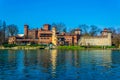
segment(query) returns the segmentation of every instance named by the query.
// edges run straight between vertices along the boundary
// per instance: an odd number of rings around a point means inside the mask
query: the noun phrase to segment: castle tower
[[[81,34],[81,30],[79,29],[75,29],[74,34],[79,35]]]
[[[24,27],[24,37],[27,38],[28,36],[28,30],[29,26],[25,24]]]
[[[54,26],[52,29],[52,42],[56,47],[57,43],[57,40],[56,29]]]
[[[109,31],[106,27],[101,33],[102,36],[107,36]]]
[[[112,32],[110,30],[108,33],[108,37],[107,35],[108,39],[108,45],[111,46],[112,46]]]
[[[107,39],[107,43],[106,41],[107,46],[112,46],[112,32],[108,29],[105,28],[101,33],[101,36],[105,36]]]
[[[48,31],[49,30],[50,30],[51,25],[47,24],[42,25],[44,26],[44,30]]]
[[[107,38],[107,44],[106,42],[107,46],[112,46],[112,32],[109,30],[105,28],[101,33],[102,36],[106,36]]]

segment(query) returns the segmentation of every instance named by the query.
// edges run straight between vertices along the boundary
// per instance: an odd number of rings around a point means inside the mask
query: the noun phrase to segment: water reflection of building
[[[37,53],[37,61],[38,63],[37,64],[41,67],[45,68],[44,71],[45,72],[49,72],[47,70],[50,66],[50,57],[49,59],[50,55],[50,51],[48,50],[38,50]]]
[[[51,56],[50,54],[51,58],[50,56],[51,63],[52,67],[51,65],[52,71],[52,76],[55,77],[56,76],[56,72],[57,60],[57,50],[51,50]]]
[[[78,50],[74,50],[74,66],[76,67],[80,67],[80,63],[79,65],[80,61],[79,62],[80,55]]]
[[[75,67],[79,67],[80,65],[79,66],[80,60],[79,59],[80,57],[79,50],[70,50],[66,52],[68,53],[66,54],[65,55],[65,59],[67,60],[65,60],[67,64],[68,64]]]
[[[102,52],[103,56],[103,62],[106,62],[104,63],[102,64],[105,65],[107,67],[112,67],[109,65],[112,61],[112,50],[103,50],[103,54]],[[107,63],[109,64],[106,64]]]
[[[83,66],[84,68],[85,65],[91,67],[96,67],[93,65],[105,66],[106,67],[110,67],[110,64],[108,64],[112,62],[111,57],[111,50],[91,50],[89,51],[82,51],[80,57],[81,63],[80,61],[81,66]]]
[[[37,64],[37,57],[36,50],[32,50],[28,51],[30,50],[25,50],[24,53],[24,65],[26,66],[30,66],[36,64]]]

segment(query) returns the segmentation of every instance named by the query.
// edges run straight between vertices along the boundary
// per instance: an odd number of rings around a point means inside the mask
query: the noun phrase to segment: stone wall
[[[92,46],[112,46],[112,42],[111,39],[112,41],[111,37],[111,33],[110,32],[107,36],[93,37],[81,37],[78,43],[79,45],[84,46],[89,46],[87,45]]]

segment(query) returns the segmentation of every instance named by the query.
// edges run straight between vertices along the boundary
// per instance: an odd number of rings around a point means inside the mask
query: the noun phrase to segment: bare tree
[[[112,44],[117,47],[120,47],[120,28],[110,27],[106,28],[112,32]]]
[[[120,28],[114,29],[116,28],[112,27],[110,29],[112,32],[112,42],[116,47],[120,47]]]
[[[4,20],[2,25],[3,29],[3,39],[5,43],[6,38],[5,40],[6,36],[6,22]]]
[[[74,34],[75,29],[71,29],[69,32],[72,34]]]
[[[16,25],[12,24],[7,26],[9,34],[9,36],[14,36],[18,33],[18,29]]]
[[[63,32],[67,32],[67,29],[66,26],[63,30]]]
[[[100,30],[97,26],[93,25],[90,26],[90,31],[89,32],[90,36],[96,36],[100,31]]]
[[[117,28],[116,31],[117,34],[120,34],[120,28]]]
[[[120,45],[120,34],[114,34],[112,40],[112,44],[113,42],[114,46],[119,47]]]
[[[117,29],[114,27],[108,27],[107,29],[112,32],[112,35],[117,34],[117,30],[119,30],[120,30],[120,29],[115,30]],[[120,31],[118,31],[118,32],[119,32]]]
[[[66,31],[67,28],[66,27],[64,23],[52,23],[52,27],[56,27],[57,29],[57,31],[61,32]]]
[[[82,35],[85,36],[89,36],[89,26],[85,24],[81,24],[80,26],[79,24],[79,27],[82,31]]]
[[[5,41],[5,37],[6,25],[5,21],[2,22],[0,19],[0,44],[4,43]]]

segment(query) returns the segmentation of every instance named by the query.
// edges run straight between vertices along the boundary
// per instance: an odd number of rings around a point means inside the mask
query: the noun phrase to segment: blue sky
[[[120,0],[0,0],[0,18],[1,20],[5,20],[7,24],[14,24],[18,25],[20,31],[18,32],[22,33],[23,31],[23,25],[25,24],[29,24],[30,27],[40,27],[44,24],[47,23],[51,24],[54,22],[61,22],[65,23],[67,27],[71,27],[72,28],[77,26],[80,24],[96,25],[100,27],[119,27],[120,25]]]

